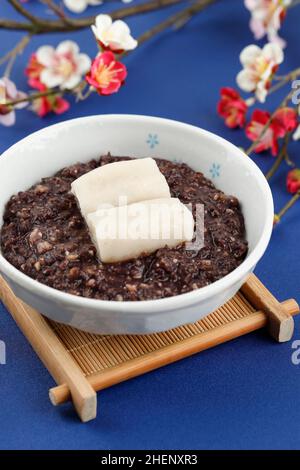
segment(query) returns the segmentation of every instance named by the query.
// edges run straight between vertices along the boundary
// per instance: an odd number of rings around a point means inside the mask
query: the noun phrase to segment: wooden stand
[[[299,313],[299,305],[292,299],[279,303],[258,279],[252,274],[236,296],[213,313],[193,324],[188,324],[165,332],[148,335],[93,335],[49,320],[17,298],[4,280],[0,276],[0,298],[11,314],[58,385],[48,391],[52,405],[58,405],[71,399],[82,421],[88,421],[96,417],[97,407],[97,399],[96,392],[128,379],[132,378],[263,327],[267,326],[272,336],[278,341],[287,341],[292,337],[294,325],[292,315]]]

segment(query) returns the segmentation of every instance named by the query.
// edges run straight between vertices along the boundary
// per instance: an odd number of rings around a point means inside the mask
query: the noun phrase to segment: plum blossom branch
[[[141,35],[138,39],[139,44],[143,43],[149,40],[159,33],[167,29],[181,20],[185,20],[187,21],[203,9],[216,1],[217,0],[198,0],[191,5],[178,13],[172,15],[164,21],[153,27]],[[30,94],[25,98],[20,98],[6,102],[5,105],[8,107],[14,107],[14,106],[24,102],[32,102],[40,98],[54,96],[56,95],[61,96],[66,93],[71,94],[75,94],[79,99],[83,99],[87,96],[89,96],[89,92],[86,94],[83,93],[84,89],[85,81],[80,83],[80,84],[73,88],[68,90],[59,90],[56,88],[51,88],[43,91]],[[125,56],[128,52],[119,55],[119,57]]]
[[[28,31],[34,34],[77,31],[90,26],[95,22],[95,16],[85,17],[87,18],[72,19],[65,16],[64,21],[63,19],[53,20],[48,20],[32,15],[16,0],[8,0],[16,10],[26,18],[29,19],[29,22],[21,22],[4,19],[0,19],[0,28],[4,29],[23,30]],[[149,12],[181,3],[187,3],[188,0],[151,0],[142,4],[119,8],[110,14],[113,20],[126,18],[127,17]]]
[[[244,99],[236,89],[229,87],[222,87],[220,93],[221,97],[218,103],[217,111],[229,128],[245,128],[246,136],[253,142],[245,152],[248,156],[254,151],[258,153],[268,150],[276,159],[266,175],[267,180],[271,179],[281,165],[283,161],[294,168],[289,171],[286,178],[287,191],[294,195],[282,209],[274,216],[274,224],[276,224],[296,202],[300,197],[300,168],[296,168],[290,158],[288,149],[291,139],[300,141],[300,125],[299,120],[300,114],[299,91],[297,87],[300,83],[296,79],[300,77],[300,66],[285,75],[277,75],[277,71],[284,58],[283,49],[287,43],[278,34],[286,15],[288,9],[300,4],[300,0],[256,0],[258,1],[244,0],[245,7],[249,10],[251,16],[250,27],[256,39],[261,39],[266,36],[269,42],[262,47],[252,44],[246,47],[241,51],[240,60],[242,67],[236,78],[237,84],[241,90],[250,94],[249,98]],[[267,97],[287,85],[290,87],[290,91],[272,114],[266,110],[257,108],[253,110],[251,120],[247,120],[248,109],[257,102],[264,103]],[[280,150],[279,144],[283,138]]]

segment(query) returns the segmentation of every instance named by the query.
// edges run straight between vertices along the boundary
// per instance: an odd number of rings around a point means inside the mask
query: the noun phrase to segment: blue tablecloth
[[[293,365],[291,343],[278,345],[263,332],[254,333],[159,370],[104,391],[98,396],[99,406],[98,419],[87,424],[80,423],[70,404],[55,409],[49,404],[48,391],[54,382],[29,345],[2,304],[0,304],[0,339],[6,342],[8,364],[0,366],[0,448],[45,449],[150,449],[194,448],[203,449],[300,448],[300,366]],[[220,86],[234,86],[236,74],[240,68],[238,54],[243,47],[254,41],[248,27],[249,15],[240,0],[222,0],[196,17],[183,29],[177,32],[167,31],[126,58],[129,74],[127,84],[117,95],[106,98],[93,98],[74,106],[64,115],[64,119],[101,113],[129,113],[161,116],[194,124],[217,133],[239,145],[247,145],[243,133],[227,130],[215,112]],[[298,203],[288,214],[274,232],[269,248],[255,271],[280,300],[295,296],[299,300],[299,250],[300,208]],[[19,113],[16,125],[11,128],[0,127],[0,152],[30,133],[60,120],[53,115],[41,120],[28,110]],[[299,66],[299,33],[300,7],[290,12],[281,33],[289,41],[282,73]],[[15,66],[13,76],[21,89],[27,89],[23,70],[30,53],[43,43],[55,44],[67,36],[55,34],[35,37]],[[129,23],[136,36],[169,14],[173,8],[130,19]],[[282,167],[272,182],[275,205],[278,210],[289,198],[285,188],[286,168]],[[79,42],[82,49],[92,56],[95,52],[95,45],[90,32],[86,30],[69,36]],[[0,31],[0,56],[21,37],[17,33]],[[273,162],[271,156],[253,156],[255,162],[265,171]],[[11,8],[1,1],[1,16],[16,18]],[[299,144],[293,144],[292,157],[299,162]],[[300,320],[296,319],[295,339],[300,339]],[[282,98],[274,96],[268,103],[269,109]],[[36,5],[36,11],[42,11],[42,5]],[[110,3],[109,8],[119,5]],[[95,13],[95,7],[88,12]]]

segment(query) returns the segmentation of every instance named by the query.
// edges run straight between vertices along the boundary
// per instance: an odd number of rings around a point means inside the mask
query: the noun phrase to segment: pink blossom
[[[22,92],[17,90],[16,86],[11,80],[6,77],[2,77],[0,80],[0,123],[5,126],[9,126],[14,125],[16,119],[15,114],[15,109],[20,109],[25,107],[29,103],[25,102],[19,103],[13,106],[7,106],[6,103],[10,101],[26,98],[26,94]]]
[[[71,89],[78,85],[82,78],[89,69],[91,64],[91,60],[86,54],[80,53],[78,45],[74,41],[66,40],[59,44],[56,49],[48,45],[41,46],[36,52],[35,56],[38,63],[43,67],[40,73],[40,81],[48,88],[60,87],[62,89]]]
[[[250,27],[256,39],[260,39],[267,35],[269,42],[278,42],[283,48],[285,45],[285,41],[278,36],[278,32],[285,17],[287,8],[292,2],[292,0],[245,0],[245,6],[251,13]]]

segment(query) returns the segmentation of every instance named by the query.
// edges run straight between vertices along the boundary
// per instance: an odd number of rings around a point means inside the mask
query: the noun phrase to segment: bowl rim
[[[236,157],[243,158],[245,164],[251,171],[265,196],[266,208],[266,215],[261,236],[252,251],[240,265],[224,277],[208,285],[186,293],[160,299],[137,301],[116,301],[96,299],[73,295],[48,286],[31,278],[17,269],[4,258],[0,249],[0,269],[5,276],[24,289],[57,302],[84,309],[102,312],[104,310],[114,313],[127,313],[131,315],[153,313],[160,313],[193,305],[201,301],[206,300],[226,290],[242,279],[253,270],[256,264],[263,255],[269,242],[273,226],[274,208],[272,194],[266,179],[257,165],[243,153],[243,151],[227,140],[211,132],[196,126],[175,120],[152,116],[124,114],[108,114],[104,115],[95,115],[71,119],[49,126],[30,134],[13,145],[2,154],[0,160],[0,167],[9,157],[14,148],[39,135],[46,134],[60,127],[65,127],[66,129],[76,123],[99,120],[110,121],[121,119],[132,121],[137,120],[147,122],[168,124],[179,129],[190,129],[221,144],[234,153]]]

